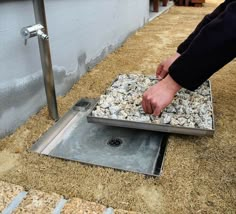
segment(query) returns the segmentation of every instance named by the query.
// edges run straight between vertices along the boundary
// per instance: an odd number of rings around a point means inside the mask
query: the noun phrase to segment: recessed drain
[[[124,142],[119,138],[112,138],[106,143],[110,146],[113,147],[118,147]]]
[[[89,108],[91,104],[88,100],[84,99],[79,100],[76,104],[75,104],[73,109],[77,111],[85,111]]]

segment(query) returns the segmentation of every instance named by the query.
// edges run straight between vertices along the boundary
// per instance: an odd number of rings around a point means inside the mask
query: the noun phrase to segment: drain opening
[[[90,107],[91,103],[88,101],[84,99],[79,100],[76,104],[75,103],[74,110],[83,110],[81,111],[88,109]]]
[[[75,105],[77,107],[82,107],[87,108],[90,104],[90,102],[82,100],[82,101],[77,102]]]
[[[107,144],[112,147],[118,147],[124,142],[119,138],[111,138],[108,142]]]

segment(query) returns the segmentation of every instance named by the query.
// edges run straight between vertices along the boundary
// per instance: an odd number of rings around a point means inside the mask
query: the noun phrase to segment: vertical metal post
[[[49,115],[55,120],[58,120],[59,116],[58,115],[57,105],[55,89],[53,73],[52,66],[50,50],[49,41],[48,39],[43,39],[39,37],[38,36],[38,40],[40,52],[41,62],[43,71],[45,88],[48,106]],[[33,0],[33,4],[36,23],[44,26],[44,33],[48,35],[46,17],[45,11],[44,0]]]

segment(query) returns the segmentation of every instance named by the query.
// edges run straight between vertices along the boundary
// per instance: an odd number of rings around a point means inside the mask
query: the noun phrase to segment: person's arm
[[[146,113],[157,115],[171,102],[175,94],[182,87],[192,90],[194,90],[206,80],[215,72],[236,57],[236,0],[235,2],[230,3],[222,14],[207,25],[206,27],[202,29],[185,52],[177,59],[174,62],[169,69],[169,73],[166,78],[150,88],[144,93],[142,103],[143,108]]]
[[[202,21],[198,24],[194,31],[188,36],[186,40],[179,45],[177,49],[177,53],[182,54],[189,46],[193,40],[198,34],[202,29],[205,26],[213,20],[222,13],[225,9],[227,5],[230,1],[228,0],[221,4],[211,13],[205,16]]]
[[[156,76],[158,80],[161,80],[165,78],[169,71],[169,68],[176,59],[188,48],[193,40],[203,28],[204,27],[222,13],[225,9],[230,0],[228,0],[218,6],[211,14],[206,15],[203,19],[197,26],[193,32],[188,36],[186,40],[179,45],[175,54],[168,58],[162,61],[158,66],[156,72]]]
[[[156,76],[158,80],[161,80],[165,78],[168,73],[169,69],[169,68],[173,63],[180,55],[179,53],[175,53],[174,55],[161,62],[158,66],[156,72]]]
[[[205,26],[198,34],[194,39],[191,44],[181,56],[170,66],[169,71],[169,75],[181,86],[190,90],[194,90],[210,77],[213,73],[217,71],[229,62],[236,57],[236,1],[231,1],[233,2],[229,3],[223,13]]]

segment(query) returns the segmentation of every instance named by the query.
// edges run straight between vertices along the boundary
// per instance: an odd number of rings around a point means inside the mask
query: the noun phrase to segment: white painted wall
[[[149,0],[56,0],[45,0],[46,13],[47,17],[52,59],[55,81],[57,95],[65,94],[80,77],[86,72],[88,68],[93,66],[109,53],[117,47],[133,32],[144,25],[148,21],[149,15]],[[1,74],[0,83],[0,137],[1,137],[11,132],[31,116],[37,112],[46,102],[37,39],[31,37],[26,47],[20,35],[21,28],[35,23],[33,9],[32,1],[0,1],[0,70]]]

